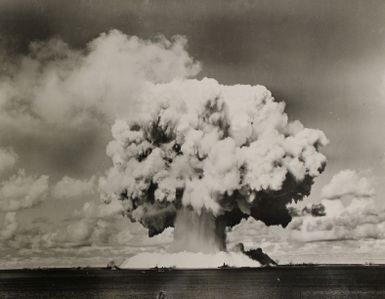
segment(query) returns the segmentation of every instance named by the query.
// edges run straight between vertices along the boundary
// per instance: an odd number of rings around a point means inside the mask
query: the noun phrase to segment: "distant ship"
[[[219,266],[218,269],[225,269],[234,268],[230,266],[225,263],[222,264],[224,265]]]
[[[172,271],[176,268],[174,267],[160,267],[156,266],[150,269],[151,271],[162,272],[167,272]]]
[[[111,270],[120,270],[120,268],[116,265],[114,261],[111,261],[107,264],[106,269]]]

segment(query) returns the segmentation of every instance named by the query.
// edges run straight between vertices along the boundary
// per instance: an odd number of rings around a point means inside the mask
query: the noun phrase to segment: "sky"
[[[385,189],[385,140],[381,133],[385,120],[385,4],[381,1],[309,1],[305,0],[275,1],[151,1],[90,1],[0,0],[0,230],[2,238],[0,266],[7,267],[69,265],[103,265],[111,259],[121,260],[137,252],[162,248],[172,240],[172,230],[168,229],[160,236],[148,239],[145,229],[120,216],[120,207],[115,204],[106,206],[100,201],[97,180],[111,165],[111,158],[106,155],[106,145],[112,140],[111,127],[117,117],[131,117],[136,112],[133,100],[142,87],[142,81],[167,82],[176,77],[214,78],[222,84],[260,84],[266,86],[276,99],[286,103],[286,111],[291,120],[299,119],[305,126],[322,130],[331,142],[321,150],[327,159],[327,168],[315,181],[311,195],[304,204],[324,202],[328,212],[336,216],[325,219],[312,218],[308,215],[300,216],[285,230],[278,228],[261,228],[261,223],[243,223],[228,240],[247,238],[250,246],[261,246],[274,257],[283,261],[310,261],[329,262],[331,249],[337,257],[348,251],[348,262],[384,261],[385,257],[381,251],[385,238],[383,193]]]

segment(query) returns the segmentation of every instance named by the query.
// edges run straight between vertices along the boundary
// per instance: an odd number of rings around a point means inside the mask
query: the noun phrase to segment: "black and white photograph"
[[[126,298],[170,299],[221,298],[385,298],[385,57],[385,0],[0,0],[0,298],[27,299]]]

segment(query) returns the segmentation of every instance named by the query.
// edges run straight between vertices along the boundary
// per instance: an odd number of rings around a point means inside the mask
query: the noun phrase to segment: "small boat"
[[[225,269],[232,268],[230,266],[225,263],[223,263],[223,265],[218,267],[218,269]]]
[[[106,269],[109,270],[120,270],[120,268],[116,265],[114,261],[111,261],[107,264]]]

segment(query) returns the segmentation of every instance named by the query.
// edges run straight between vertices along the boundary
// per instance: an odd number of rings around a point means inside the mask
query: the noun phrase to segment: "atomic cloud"
[[[309,195],[313,181],[325,168],[326,158],[318,150],[329,142],[322,131],[305,128],[299,121],[289,122],[284,102],[276,101],[265,87],[245,85],[224,86],[213,79],[204,78],[203,80],[187,79],[174,80],[164,84],[148,83],[139,96],[141,107],[130,120],[117,120],[112,128],[113,139],[107,147],[107,154],[112,158],[113,166],[99,182],[105,201],[118,200],[123,202],[126,215],[133,221],[139,222],[148,229],[149,237],[158,234],[168,227],[175,227],[173,251],[213,252],[226,250],[226,228],[236,225],[244,218],[251,217],[262,221],[267,225],[286,225],[292,220],[287,208],[289,203],[298,201]]]

